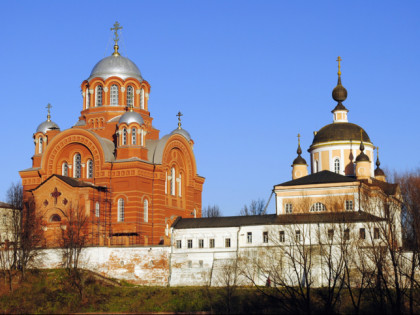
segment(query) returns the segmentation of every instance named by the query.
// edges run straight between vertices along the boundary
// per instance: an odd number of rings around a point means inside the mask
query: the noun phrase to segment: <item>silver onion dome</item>
[[[190,141],[191,140],[191,136],[190,136],[189,132],[184,129],[180,128],[178,128],[174,130],[170,133],[172,134],[170,135],[179,134],[183,136],[188,140],[186,141]]]
[[[125,123],[128,125],[131,123],[135,122],[141,125],[145,122],[144,121],[142,117],[139,113],[133,111],[129,111],[125,113],[120,117],[118,124]]]
[[[114,54],[99,61],[94,67],[88,79],[89,80],[95,77],[99,77],[105,80],[112,76],[116,76],[121,78],[124,80],[130,77],[143,81],[140,71],[136,64],[129,59],[119,55]]]
[[[49,130],[58,129],[60,129],[58,125],[50,120],[46,120],[37,127],[36,132],[36,133],[40,132],[45,133]]]

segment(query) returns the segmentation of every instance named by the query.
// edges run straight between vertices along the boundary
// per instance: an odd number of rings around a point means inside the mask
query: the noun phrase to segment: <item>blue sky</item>
[[[38,124],[45,120],[47,102],[53,105],[52,118],[63,130],[71,127],[78,119],[82,105],[80,85],[98,61],[111,53],[112,45],[110,28],[117,19],[123,27],[121,47],[122,54],[134,61],[152,87],[148,107],[162,136],[177,127],[177,110],[183,111],[183,126],[193,136],[199,175],[206,177],[203,194],[203,205],[218,204],[225,215],[236,215],[244,204],[259,198],[267,199],[274,185],[291,179],[291,163],[296,156],[297,136],[300,132],[305,159],[310,160],[306,150],[312,142],[313,132],[332,121],[331,110],[336,106],[330,95],[337,81],[337,55],[342,57],[342,81],[349,94],[344,104],[349,110],[349,121],[364,127],[374,144],[380,147],[380,157],[383,167],[401,172],[420,167],[419,125],[420,109],[418,96],[420,60],[420,2],[416,1],[117,1],[8,1],[3,3],[0,15],[3,27],[0,54],[2,62],[0,81],[2,115],[0,121],[6,134],[3,138],[3,152],[1,159],[0,200],[4,200],[9,183],[19,181],[18,171],[30,167],[34,148],[32,136]],[[272,201],[270,211],[275,211]]]

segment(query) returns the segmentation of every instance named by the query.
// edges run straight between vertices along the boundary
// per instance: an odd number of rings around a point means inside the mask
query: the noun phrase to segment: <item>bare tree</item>
[[[409,297],[409,310],[412,315],[414,312],[414,303],[419,304],[419,300],[415,291],[419,289],[420,285],[415,276],[420,267],[420,186],[420,168],[412,172],[400,175],[401,174],[395,174],[395,179],[401,189],[402,205],[403,245],[405,250],[412,254],[408,255],[406,263],[409,267],[406,276],[409,280],[408,299]]]
[[[229,314],[233,312],[235,313],[232,308],[234,299],[239,283],[239,276],[238,259],[226,259],[222,261],[216,271],[216,278],[215,284],[219,286],[223,287],[223,298],[227,313]]]
[[[64,214],[64,218],[62,226],[62,232],[61,243],[63,264],[68,274],[70,283],[78,292],[81,298],[83,296],[84,281],[82,272],[79,267],[79,262],[82,251],[87,245],[89,240],[88,225],[88,217],[82,207],[70,205]]]
[[[0,252],[0,262],[3,272],[7,276],[10,290],[13,290],[13,279],[20,269],[21,281],[25,279],[25,272],[29,264],[34,261],[38,254],[39,245],[42,239],[42,232],[39,218],[35,216],[33,204],[29,201],[23,204],[23,189],[20,183],[12,183],[7,192],[7,199],[10,209],[4,210],[7,212],[3,214],[3,232],[5,239]]]
[[[258,215],[262,215],[266,213],[264,212],[265,208],[265,202],[263,199],[259,199],[257,200],[252,200],[249,205],[244,205],[240,211],[240,214],[238,215],[245,216]]]
[[[202,213],[202,217],[208,218],[213,217],[221,217],[221,213],[220,209],[218,205],[214,205],[212,206],[208,205],[207,207],[203,209]]]

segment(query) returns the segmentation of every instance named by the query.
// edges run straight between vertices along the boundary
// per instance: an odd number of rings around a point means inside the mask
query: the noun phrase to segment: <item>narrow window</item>
[[[301,234],[300,230],[296,230],[295,233],[295,240],[296,242],[300,242],[301,240]]]
[[[247,232],[247,243],[252,243],[252,232]]]
[[[204,248],[204,240],[203,239],[199,239],[199,248]]]
[[[225,241],[225,247],[227,248],[231,247],[231,239],[230,238],[226,238]]]
[[[171,195],[175,196],[175,169],[176,168],[172,167],[171,172],[171,182],[170,186],[171,190]]]
[[[291,203],[287,203],[285,206],[285,213],[287,214],[291,214],[293,211],[293,207]]]
[[[366,235],[365,228],[360,228],[359,233],[359,238],[364,240],[366,237]]]
[[[209,248],[214,248],[215,246],[215,239],[210,239],[209,242]]]
[[[347,211],[349,211],[353,210],[353,201],[351,200],[346,200],[345,206]]]
[[[64,176],[68,176],[68,164],[67,162],[63,162],[62,167],[62,175]]]
[[[177,240],[176,243],[176,248],[180,249],[181,247],[182,249],[182,244],[181,240]]]
[[[331,241],[333,240],[334,236],[334,231],[333,229],[329,229],[328,232],[328,240]]]
[[[133,90],[134,91],[132,86],[128,86],[127,89],[126,99],[126,103],[128,107],[133,107],[134,105],[134,94]]]
[[[132,128],[132,145],[136,145],[137,143],[137,132],[136,128]]]
[[[123,222],[124,220],[124,199],[120,198],[118,201],[118,222]]]
[[[146,198],[144,201],[144,222],[148,222],[148,201]]]
[[[193,240],[191,239],[190,238],[187,242],[187,247],[189,248],[193,248]]]
[[[317,159],[315,162],[315,173],[319,172],[319,164]]]
[[[334,171],[335,173],[339,173],[340,171],[340,161],[337,157],[334,161]]]
[[[263,233],[263,243],[268,243],[268,232],[266,231],[264,232]]]
[[[39,137],[39,141],[38,152],[40,155],[43,151],[43,138],[41,137]]]
[[[374,239],[379,239],[380,235],[379,228],[374,228]]]
[[[98,217],[100,216],[100,206],[99,202],[96,202],[95,207],[95,216]]]
[[[313,205],[312,206],[310,210],[311,212],[315,212],[326,211],[326,209],[325,205],[319,202],[318,202]]]
[[[165,194],[169,193],[168,192],[168,173],[166,170],[165,175]]]
[[[102,106],[103,105],[102,101],[103,97],[103,89],[101,85],[98,85],[95,90],[96,107]]]
[[[126,128],[123,129],[122,138],[122,145],[127,145],[127,132]]]
[[[143,87],[140,91],[140,107],[141,109],[145,109],[144,106],[144,90]]]
[[[346,229],[344,230],[343,239],[347,241],[348,240],[350,240],[350,230],[348,229]]]
[[[81,156],[78,152],[76,155],[75,153],[73,165],[74,170],[73,177],[76,178],[81,178]]]
[[[111,86],[110,95],[111,101],[111,105],[118,105],[118,86],[114,84],[114,85]]]
[[[89,159],[87,162],[87,178],[93,178],[93,161]]]
[[[285,242],[285,233],[284,231],[280,231],[279,234],[279,240],[281,243]]]
[[[178,181],[178,196],[181,197],[182,197],[182,174],[179,174]]]

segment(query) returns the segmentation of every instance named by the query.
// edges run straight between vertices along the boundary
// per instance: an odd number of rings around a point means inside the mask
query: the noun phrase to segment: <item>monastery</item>
[[[86,80],[82,82],[83,103],[80,118],[72,128],[62,131],[51,119],[49,105],[47,120],[39,125],[34,134],[34,151],[32,167],[21,172],[25,198],[34,200],[36,212],[44,218],[43,228],[46,238],[46,247],[57,247],[61,232],[66,226],[70,212],[75,209],[82,210],[89,220],[89,243],[91,247],[85,251],[85,267],[112,277],[121,278],[140,284],[175,285],[217,285],[217,270],[221,271],[227,262],[266,256],[267,250],[274,252],[278,249],[295,248],[304,244],[327,244],[342,244],[354,239],[370,245],[389,239],[389,230],[394,229],[392,244],[395,248],[401,248],[401,202],[398,184],[388,183],[377,156],[374,168],[374,144],[364,129],[348,120],[348,110],[343,103],[347,97],[347,91],[341,83],[341,58],[338,57],[338,81],[332,92],[332,97],[336,104],[332,111],[333,121],[314,133],[313,141],[308,150],[310,157],[309,164],[303,157],[299,138],[296,158],[292,161],[292,179],[273,186],[277,213],[269,215],[201,218],[201,195],[205,178],[198,175],[193,150],[194,143],[189,133],[182,128],[179,112],[177,129],[162,137],[152,125],[148,102],[150,86],[133,62],[119,54],[118,33],[120,26],[115,23],[114,53],[97,63]],[[255,270],[254,283],[264,284],[270,272],[259,266]],[[58,253],[50,252],[44,267],[50,268],[59,263]],[[312,271],[320,286],[323,282],[322,270]]]
[[[178,127],[169,134],[160,138],[159,131],[153,125],[148,101],[151,88],[134,62],[119,53],[118,32],[121,28],[117,22],[112,29],[115,33],[114,54],[99,61],[93,68],[88,78],[81,83],[83,102],[79,119],[72,128],[62,131],[51,119],[49,104],[47,119],[38,126],[33,136],[35,145],[31,168],[20,171],[26,200],[33,198],[37,213],[44,218],[43,228],[47,246],[57,246],[66,217],[72,212],[83,211],[89,219],[90,245],[149,245],[163,244],[169,228],[176,217],[201,217],[201,195],[204,178],[198,175],[193,149],[194,142],[188,132],[181,127],[181,113],[178,113]]]

